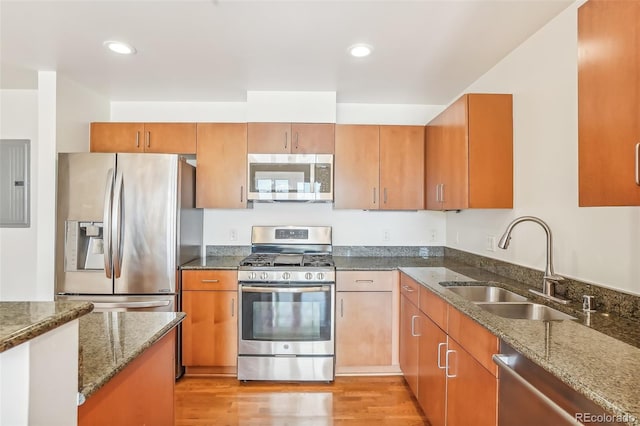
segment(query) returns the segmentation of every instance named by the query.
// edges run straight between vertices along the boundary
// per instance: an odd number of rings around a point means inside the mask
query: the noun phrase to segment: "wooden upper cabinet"
[[[90,152],[112,152],[135,153],[140,153],[144,152],[144,123],[127,123],[93,122],[90,126]]]
[[[513,137],[512,94],[467,94],[460,98],[428,124],[426,134],[426,207],[431,210],[451,210],[471,208],[513,208]]]
[[[291,153],[296,154],[316,153],[329,154],[334,153],[334,131],[335,125],[330,123],[255,123],[248,123],[248,153],[287,154]]]
[[[579,206],[629,206],[640,205],[640,188],[638,180],[640,127],[640,1],[614,1],[590,0],[578,9],[578,124],[579,146]]]
[[[91,122],[90,146],[91,152],[121,152],[134,153],[138,152],[161,153],[196,154],[196,123],[128,123],[106,122]]]
[[[424,208],[424,126],[336,125],[334,169],[334,194],[335,208],[348,209],[361,209],[416,210]]]
[[[197,157],[196,180],[196,207],[201,208],[246,208],[247,160],[247,123],[197,123]]]
[[[380,126],[380,208],[390,210],[416,210],[424,208],[424,126]]]
[[[379,197],[379,125],[336,125],[335,130],[334,184],[334,202],[335,208],[344,209],[378,209]]]

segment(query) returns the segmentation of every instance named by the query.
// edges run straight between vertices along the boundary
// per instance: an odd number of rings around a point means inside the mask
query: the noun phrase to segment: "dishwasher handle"
[[[501,354],[494,354],[492,358],[495,364],[505,373],[512,377],[516,381],[537,398],[547,407],[569,424],[576,425],[582,425],[576,419],[551,399],[514,370],[509,363],[509,356]]]

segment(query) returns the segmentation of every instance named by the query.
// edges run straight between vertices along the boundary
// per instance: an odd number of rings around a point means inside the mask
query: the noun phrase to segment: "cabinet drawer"
[[[400,282],[400,289],[401,295],[407,297],[415,306],[419,306],[419,290],[422,286],[417,282],[405,274],[401,273]]]
[[[233,291],[237,290],[237,270],[190,270],[188,271],[182,271],[182,290],[226,290]]]
[[[449,305],[448,308],[448,335],[458,343],[484,367],[496,377],[498,368],[496,364],[492,361],[492,356],[499,352],[499,342],[497,337],[475,321]]]
[[[442,330],[447,331],[448,323],[448,311],[447,309],[448,303],[427,289],[421,286],[420,289],[419,306],[421,311],[423,312],[437,324]]]
[[[336,291],[393,291],[394,285],[397,279],[397,271],[338,271],[336,274]]]

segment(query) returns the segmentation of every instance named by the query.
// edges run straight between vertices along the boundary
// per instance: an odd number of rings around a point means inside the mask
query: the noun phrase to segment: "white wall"
[[[36,181],[38,170],[37,156],[38,150],[38,94],[36,90],[0,90],[0,139],[29,139],[31,143],[30,151],[31,159],[30,167],[31,175],[30,179],[32,185],[30,194],[31,210],[31,226],[27,228],[0,228],[0,300],[28,300],[34,292],[36,280],[35,253],[37,234],[37,228],[35,219],[36,203],[36,192],[33,187]]]
[[[288,203],[254,203],[253,209],[237,210],[207,209],[204,215],[204,245],[249,245],[251,225],[332,225],[334,245],[445,245],[445,214],[440,212],[383,212],[352,210],[333,210],[332,204],[314,203],[310,204]],[[111,102],[111,121],[174,121],[246,122],[248,109],[245,103],[179,103]],[[336,123],[424,125],[442,110],[444,106],[428,105],[336,104]]]
[[[471,210],[447,214],[447,246],[543,270],[545,262],[545,245],[544,232],[537,224],[522,223],[514,230],[509,250],[492,252],[486,249],[487,236],[499,237],[513,218],[523,215],[535,215],[545,220],[553,231],[555,269],[559,274],[633,293],[640,294],[640,209],[636,207],[594,208],[578,208],[577,73],[577,2],[557,17],[469,87],[464,92],[505,92],[514,94],[514,210],[495,210],[475,211]]]

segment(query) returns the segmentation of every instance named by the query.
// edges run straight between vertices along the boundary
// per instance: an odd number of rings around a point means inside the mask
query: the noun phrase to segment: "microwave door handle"
[[[110,168],[107,173],[107,177],[104,200],[103,213],[103,231],[104,253],[103,255],[104,259],[104,267],[106,278],[112,278],[112,263],[111,224],[111,215],[113,199],[114,173],[113,168]]]
[[[263,293],[304,293],[315,292],[330,291],[330,286],[326,286],[322,286],[304,287],[256,287],[252,286],[248,287],[242,287],[241,292]]]

